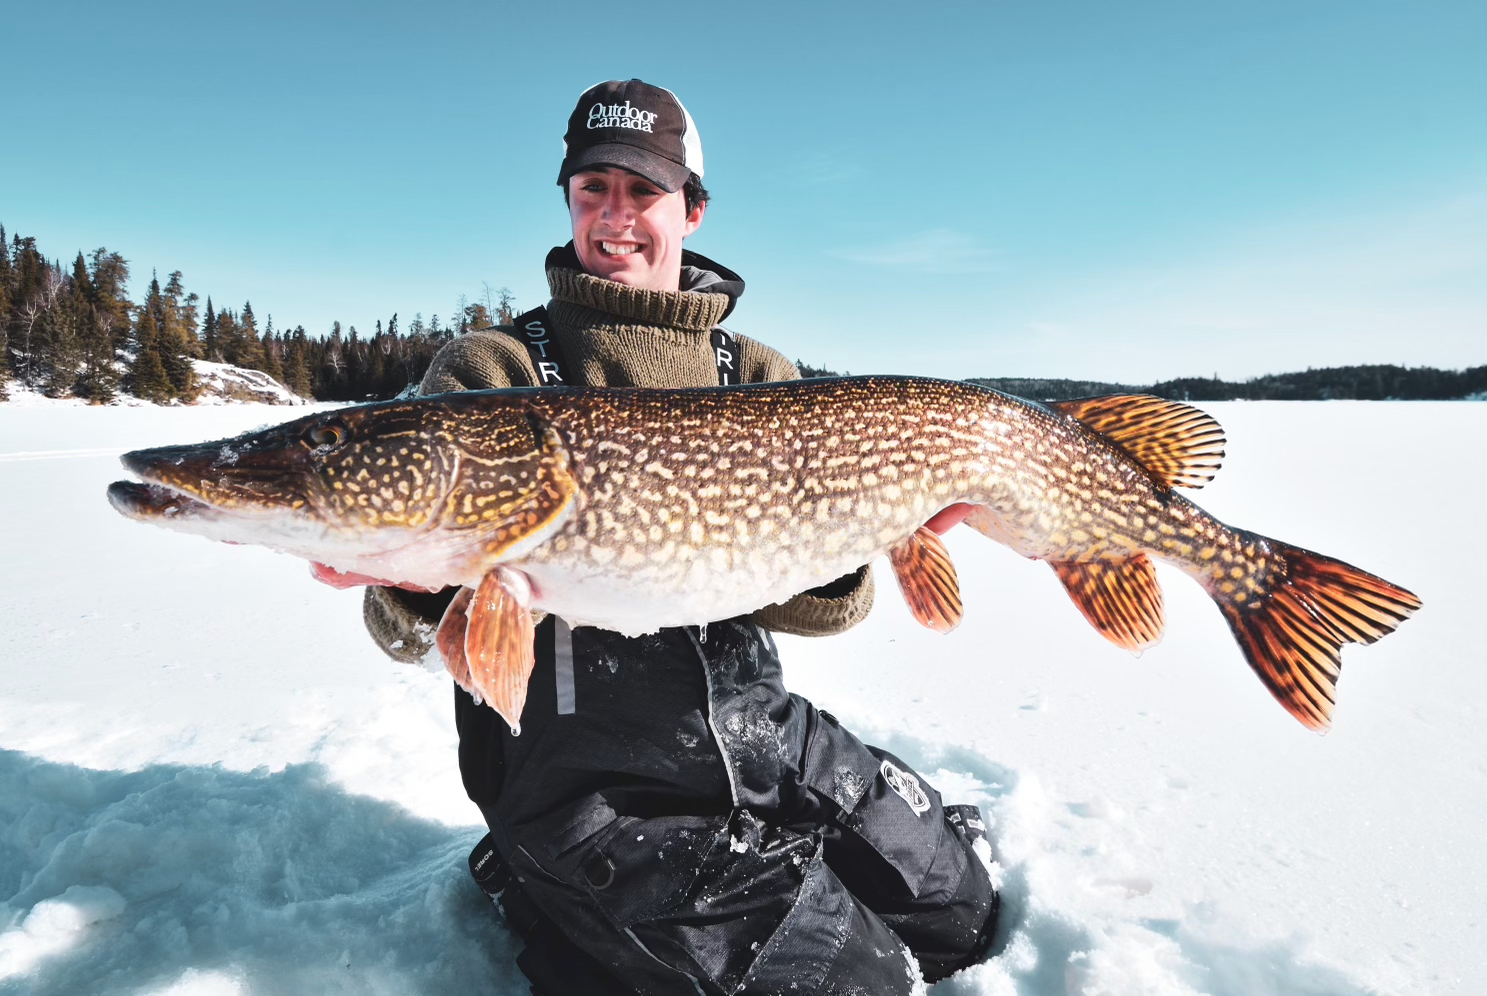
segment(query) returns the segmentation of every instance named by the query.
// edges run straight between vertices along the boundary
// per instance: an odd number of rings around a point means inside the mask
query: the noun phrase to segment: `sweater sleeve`
[[[536,380],[526,348],[509,334],[488,330],[469,333],[443,346],[435,356],[419,387],[422,395],[460,391],[531,385]],[[407,663],[421,662],[433,647],[438,623],[457,589],[426,595],[388,587],[368,586],[363,591],[363,621],[371,638],[390,658]]]
[[[751,618],[765,629],[803,636],[828,636],[850,629],[867,616],[873,604],[874,590],[872,574],[867,565],[826,585],[805,591],[783,602],[768,606],[752,614]],[[754,340],[740,336],[747,382],[800,380],[800,373],[794,364],[777,351]]]
[[[442,347],[435,356],[420,385],[420,394],[427,395],[450,392],[534,385],[537,381],[526,347],[511,335],[493,330],[482,330],[459,337]]]

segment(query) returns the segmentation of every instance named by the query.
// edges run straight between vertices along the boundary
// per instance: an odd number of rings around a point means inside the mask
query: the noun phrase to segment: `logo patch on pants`
[[[890,788],[903,799],[918,817],[929,811],[931,804],[918,779],[911,774],[897,767],[888,760],[883,760],[881,766],[881,773]]]

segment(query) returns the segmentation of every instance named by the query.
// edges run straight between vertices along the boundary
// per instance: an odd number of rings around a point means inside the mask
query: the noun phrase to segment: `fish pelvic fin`
[[[1047,403],[1050,408],[1075,419],[1122,450],[1168,487],[1200,488],[1216,475],[1225,454],[1225,435],[1219,423],[1206,413],[1185,404],[1148,395],[1111,395]]]
[[[530,608],[531,588],[524,574],[498,565],[485,574],[469,602],[463,648],[471,684],[484,700],[508,722],[514,735],[519,735],[521,714],[527,697],[528,681],[535,665],[534,622]]]
[[[921,528],[889,550],[889,558],[901,591],[915,618],[921,624],[940,633],[949,633],[959,625],[963,613],[956,572],[948,552],[938,534],[926,526]]]
[[[461,587],[445,611],[436,630],[435,642],[447,670],[460,687],[471,694],[478,694],[478,690],[474,685],[464,647],[468,621],[468,611],[475,590],[468,587]]]
[[[1371,644],[1392,632],[1423,603],[1414,593],[1344,562],[1263,537],[1253,537],[1262,542],[1277,565],[1268,575],[1266,588],[1256,597],[1238,598],[1244,591],[1226,592],[1220,586],[1208,585],[1252,669],[1284,708],[1306,727],[1324,734],[1330,727],[1341,663],[1341,648],[1348,643]]]
[[[1153,564],[1145,554],[1138,553],[1128,559],[1081,562],[1054,562],[1050,563],[1074,603],[1089,622],[1109,641],[1126,650],[1137,652],[1159,643],[1164,627],[1163,595],[1157,580]]]

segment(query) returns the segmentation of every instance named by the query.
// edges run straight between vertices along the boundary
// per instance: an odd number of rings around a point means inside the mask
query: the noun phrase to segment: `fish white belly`
[[[678,585],[674,578],[639,572],[617,585],[614,573],[575,571],[567,564],[528,561],[508,565],[527,574],[533,588],[533,607],[557,615],[573,626],[594,626],[634,637],[666,627],[698,625],[749,613],[851,572],[859,563],[796,565],[780,574],[758,565],[754,569],[708,570],[700,560],[687,574],[685,583]]]

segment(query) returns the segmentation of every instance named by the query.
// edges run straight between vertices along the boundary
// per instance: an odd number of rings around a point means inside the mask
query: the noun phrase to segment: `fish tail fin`
[[[1348,643],[1371,644],[1392,632],[1422,604],[1414,593],[1344,562],[1253,534],[1246,534],[1247,578],[1207,578],[1203,581],[1225,617],[1248,663],[1283,707],[1308,728],[1325,733],[1330,726],[1341,663],[1341,648]],[[1252,577],[1256,583],[1239,583]]]

